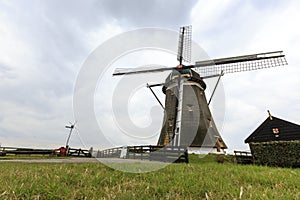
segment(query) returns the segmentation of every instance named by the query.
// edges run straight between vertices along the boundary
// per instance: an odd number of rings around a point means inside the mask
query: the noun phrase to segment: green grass
[[[64,164],[52,163],[12,163],[10,162],[0,163],[0,199],[207,199],[238,199],[242,190],[242,199],[300,199],[300,169],[272,168],[260,166],[242,165],[238,165],[231,163],[231,157],[226,157],[226,162],[220,164],[215,162],[215,156],[210,156],[200,159],[194,155],[190,157],[190,164],[173,164],[154,172],[136,174],[120,172],[110,168],[100,163],[68,163]]]

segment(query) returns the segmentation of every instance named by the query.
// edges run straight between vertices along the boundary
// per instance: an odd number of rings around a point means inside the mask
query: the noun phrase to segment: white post
[[[178,105],[176,119],[175,134],[174,132],[175,136],[173,142],[173,146],[180,146],[181,127],[182,120],[183,98],[183,87],[184,79],[182,79],[181,74],[179,75],[180,81],[179,86],[178,101]]]

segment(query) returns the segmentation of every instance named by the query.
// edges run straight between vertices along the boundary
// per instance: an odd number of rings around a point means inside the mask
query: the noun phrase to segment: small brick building
[[[269,116],[244,142],[249,144],[253,158],[255,164],[284,167],[300,167],[300,125],[289,122],[273,116],[269,112]]]

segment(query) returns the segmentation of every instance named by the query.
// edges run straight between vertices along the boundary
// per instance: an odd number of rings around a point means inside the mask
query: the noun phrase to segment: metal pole
[[[154,92],[149,84],[147,82],[147,86],[150,90],[156,99],[159,103],[163,109],[165,109],[163,105],[158,98]]]
[[[180,62],[179,60],[180,64],[181,65],[182,65],[183,55],[182,56],[183,52],[183,48],[184,38],[185,27],[182,27],[182,35],[181,42],[180,47],[181,45],[180,58]]]
[[[223,70],[222,70],[219,76],[216,84],[213,91],[208,103],[208,105],[209,105],[215,92],[221,78],[221,76],[223,76],[224,75]]]
[[[67,140],[66,144],[66,148],[68,148],[68,146],[71,134],[74,127],[74,125],[70,125],[72,126],[65,126],[65,127],[70,129],[70,130]]]

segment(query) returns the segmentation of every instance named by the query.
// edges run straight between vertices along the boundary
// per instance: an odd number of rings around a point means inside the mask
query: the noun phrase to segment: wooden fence
[[[47,155],[52,154],[52,150],[50,149],[36,149],[28,148],[10,147],[0,147],[0,156],[11,155]]]
[[[253,158],[251,152],[243,151],[234,151],[235,157],[235,162],[239,164],[253,164]]]
[[[13,155],[62,155],[61,152],[60,153],[62,147],[58,149],[37,149],[29,148],[11,147],[0,147],[0,156]],[[91,153],[87,150],[83,149],[68,148],[68,149],[65,148],[66,150],[63,156],[67,156],[84,157],[91,157]]]
[[[177,146],[163,146],[165,147],[159,146],[148,145],[146,146],[132,146],[120,147],[108,149],[102,151],[98,151],[95,156],[95,157],[100,158],[114,158],[131,159],[148,160],[152,161],[171,162],[182,162],[189,163],[188,158],[187,147]]]

